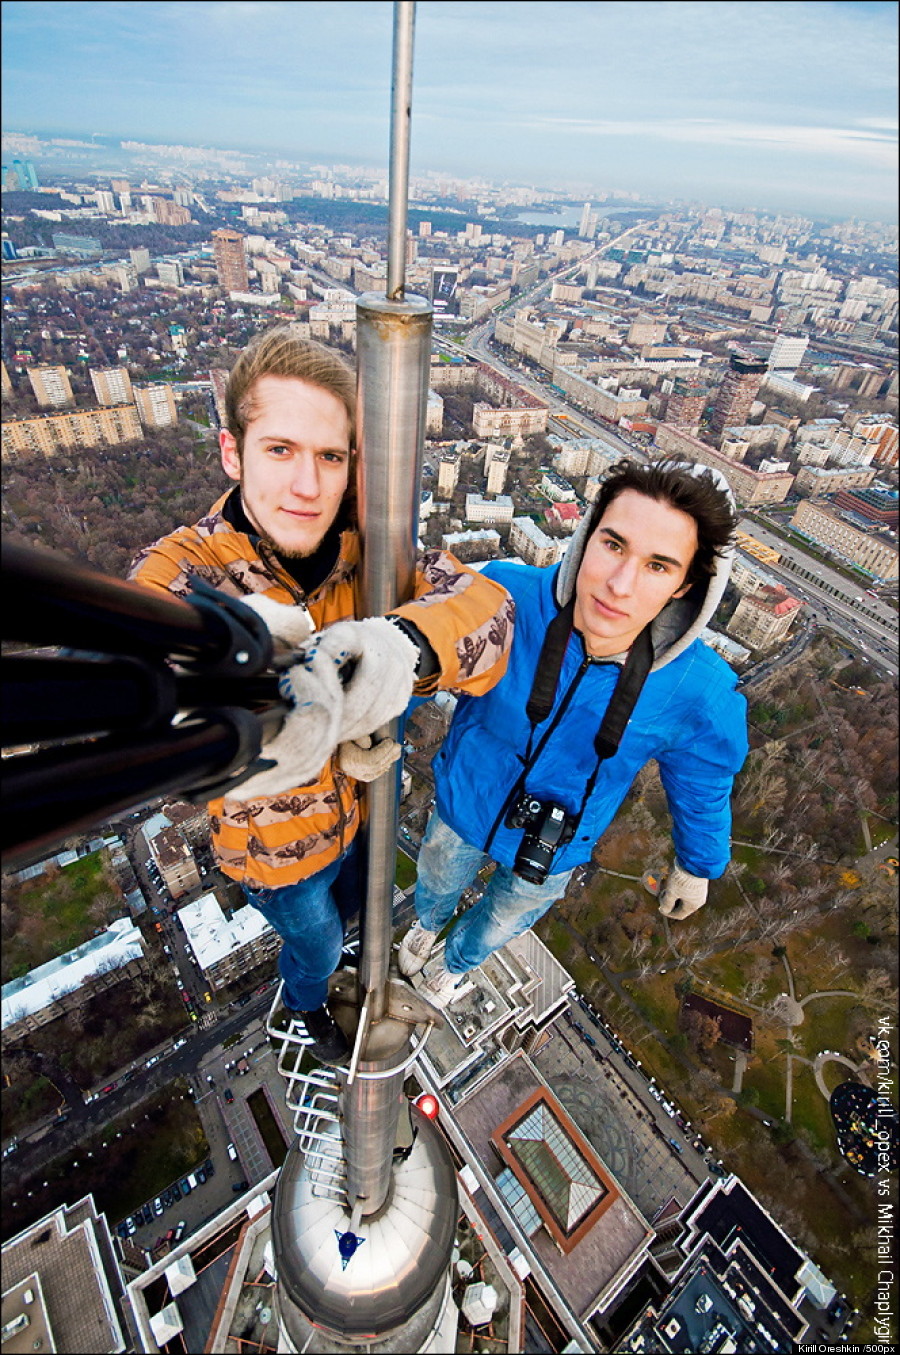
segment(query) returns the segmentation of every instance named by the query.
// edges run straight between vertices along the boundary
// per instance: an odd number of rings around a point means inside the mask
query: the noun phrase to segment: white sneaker
[[[435,971],[418,989],[419,994],[435,1007],[442,1010],[460,998],[474,987],[467,974],[452,974],[441,964]]]
[[[429,957],[437,937],[437,932],[425,929],[418,920],[406,934],[401,943],[398,955],[398,964],[401,974],[410,978],[421,970]]]

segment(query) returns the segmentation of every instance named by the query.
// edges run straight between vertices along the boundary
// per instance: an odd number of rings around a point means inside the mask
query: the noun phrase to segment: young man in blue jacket
[[[722,875],[730,858],[730,792],[747,753],[746,704],[730,667],[698,638],[721,598],[730,574],[736,513],[727,481],[710,467],[670,460],[646,466],[625,459],[612,468],[559,568],[540,569],[509,561],[490,562],[482,572],[505,587],[516,602],[517,626],[506,677],[483,697],[460,696],[446,741],[435,759],[435,807],[418,857],[417,922],[401,942],[398,963],[407,978],[419,973],[478,870],[492,860],[497,865],[480,899],[456,919],[447,935],[441,963],[419,989],[436,1006],[443,1007],[462,994],[466,974],[495,950],[530,927],[563,895],[575,866],[588,861],[642,766],[656,759],[671,815],[676,861],[660,894],[660,912],[681,920],[705,904],[709,879]]]

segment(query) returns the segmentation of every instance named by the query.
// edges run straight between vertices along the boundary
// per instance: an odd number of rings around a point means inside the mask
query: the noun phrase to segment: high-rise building
[[[69,377],[65,367],[60,365],[27,368],[27,374],[40,408],[63,408],[74,404],[74,398]]]
[[[151,263],[151,255],[149,249],[142,247],[129,250],[131,263],[136,273],[140,275],[150,270]]]
[[[184,285],[183,267],[180,261],[176,260],[164,260],[157,263],[157,275],[161,284],[167,287],[180,287]]]
[[[590,202],[585,202],[580,219],[579,230],[579,238],[592,239],[596,229],[596,218],[592,210],[592,206]]]
[[[134,400],[131,379],[127,368],[121,367],[90,369],[91,379],[98,404],[105,405],[131,404]]]
[[[437,494],[443,498],[450,498],[455,490],[459,476],[459,453],[448,451],[441,454],[438,469],[438,477]]]
[[[487,464],[487,474],[486,493],[490,495],[501,495],[504,489],[509,466],[510,452],[506,449],[495,448]]]
[[[54,1351],[124,1351],[134,1348],[123,1313],[123,1280],[105,1216],[98,1212],[90,1194],[71,1205],[64,1205],[43,1217],[3,1244],[3,1350]]]
[[[144,429],[173,426],[177,423],[177,411],[172,390],[168,384],[134,385],[134,391],[138,413]]]
[[[249,279],[244,244],[245,237],[239,232],[228,229],[220,229],[212,231],[212,238],[218,283],[221,288],[229,292],[247,292],[249,288]]]
[[[767,363],[754,358],[743,357],[733,353],[730,358],[730,365],[718,392],[711,421],[711,429],[714,434],[721,435],[725,428],[734,425],[745,425],[748,421],[749,413],[767,371]]]
[[[705,384],[691,378],[675,378],[672,394],[669,399],[666,415],[666,422],[695,432],[700,427],[709,394],[709,390]]]
[[[38,180],[34,165],[31,161],[25,161],[13,160],[12,169],[15,181],[14,186],[24,191],[35,191],[39,186]]]
[[[773,371],[795,373],[802,361],[809,343],[808,336],[799,336],[779,335],[774,342],[767,361],[768,370]]]

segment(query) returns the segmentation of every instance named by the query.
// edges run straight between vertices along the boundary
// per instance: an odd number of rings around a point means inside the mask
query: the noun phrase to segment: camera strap
[[[597,761],[587,783],[578,816],[579,823],[597,780],[602,762],[616,754],[623,734],[653,663],[653,649],[650,625],[647,625],[635,639],[629,651],[594,741]]]
[[[628,653],[594,740],[597,761],[588,779],[576,819],[580,821],[597,780],[602,762],[614,756],[653,662],[652,630],[648,624],[636,637]],[[547,719],[552,709],[574,617],[574,596],[557,614],[548,626],[525,711],[532,726],[525,771],[521,779],[523,784],[531,759],[531,745],[536,726]]]
[[[551,735],[553,727],[563,715],[573,690],[569,690],[560,707],[552,726],[546,730],[536,749],[533,744],[537,727],[548,719],[552,711],[566,650],[573,625],[575,600],[573,596],[560,610],[548,626],[540,652],[526,708],[530,731],[522,769],[487,837],[484,850],[489,850],[495,834],[510,807],[524,790],[528,773]],[[575,823],[579,823],[595,785],[602,762],[615,754],[653,662],[653,649],[649,624],[639,634],[631,646],[594,740],[597,760],[587,782]]]
[[[653,649],[649,624],[636,637],[629,651],[594,741],[595,750],[600,761],[613,756],[617,750],[623,733],[653,662]],[[553,706],[566,650],[573,625],[575,600],[573,596],[559,611],[548,626],[539,656],[531,689],[526,706],[526,713],[533,730],[549,717]]]

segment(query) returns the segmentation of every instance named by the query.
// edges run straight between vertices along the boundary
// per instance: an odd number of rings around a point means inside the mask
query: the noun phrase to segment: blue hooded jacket
[[[685,871],[702,878],[720,877],[730,860],[730,790],[747,754],[746,699],[736,691],[737,676],[724,660],[697,638],[722,596],[731,567],[731,551],[717,561],[715,574],[680,599],[673,599],[651,625],[654,660],[615,755],[601,763],[597,779],[572,842],[557,849],[551,872],[557,874],[589,860],[595,844],[612,821],[640,768],[656,758],[672,819],[676,858]],[[516,604],[515,632],[506,676],[485,696],[459,698],[448,735],[434,761],[437,809],[443,819],[462,839],[487,851],[494,860],[512,868],[523,833],[504,824],[525,762],[531,727],[525,711],[547,626],[573,592],[578,568],[596,517],[587,513],[561,566],[543,569],[511,561],[491,561],[482,571],[508,589]],[[555,801],[575,816],[580,810],[588,781],[597,764],[594,739],[619,676],[620,662],[589,657],[580,634],[570,633],[551,714],[534,732],[531,764],[524,787],[538,799]]]

